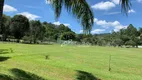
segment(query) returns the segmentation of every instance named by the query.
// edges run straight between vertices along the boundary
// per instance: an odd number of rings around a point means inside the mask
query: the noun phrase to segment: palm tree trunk
[[[2,21],[3,9],[4,4],[4,0],[0,0],[0,26],[1,28]],[[1,30],[1,29],[0,28],[0,30]]]

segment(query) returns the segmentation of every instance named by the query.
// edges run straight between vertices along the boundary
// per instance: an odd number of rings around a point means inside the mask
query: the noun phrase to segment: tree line
[[[13,41],[20,42],[21,39],[23,43],[30,43],[32,44],[46,42],[56,42],[59,40],[65,40],[63,41],[71,40],[76,42],[80,44],[86,44],[104,46],[117,46],[121,47],[124,46],[128,46],[137,47],[138,45],[142,45],[142,28],[137,29],[131,24],[125,29],[121,29],[120,31],[116,32],[113,31],[112,33],[98,34],[93,35],[91,34],[85,35],[87,34],[77,34],[70,29],[69,27],[64,25],[65,24],[55,25],[51,23],[45,22],[41,22],[38,20],[27,20],[29,19],[22,15],[16,15],[13,17],[8,16],[4,15],[3,14],[2,21],[2,25],[0,28],[0,40],[3,41]]]
[[[119,29],[121,30],[117,32],[113,31],[111,32],[113,33],[98,34],[93,35],[89,35],[86,37],[82,37],[80,33],[80,35],[82,39],[83,40],[85,41],[83,42],[88,42],[92,44],[92,45],[107,46],[121,47],[125,46],[126,47],[138,47],[138,45],[142,45],[142,28],[136,29],[138,28],[136,28],[131,24],[125,29]]]
[[[69,27],[62,24],[58,25],[53,25],[55,24],[45,22],[41,22],[38,20],[33,20],[29,21],[25,16],[21,15],[15,15],[15,16],[11,18],[10,16],[3,15],[2,20],[2,26],[0,27],[1,41],[9,41],[13,39],[15,39],[18,43],[20,40],[24,40],[26,43],[26,41],[30,43],[37,43],[39,41],[55,41],[60,38],[61,39],[66,40],[73,39],[75,35],[75,31],[74,33]],[[66,36],[66,35],[70,35],[71,36]]]

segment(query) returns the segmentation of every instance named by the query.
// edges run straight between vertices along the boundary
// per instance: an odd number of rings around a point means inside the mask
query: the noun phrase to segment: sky
[[[138,30],[140,26],[141,28],[142,26],[142,5],[142,0],[130,0],[132,4],[132,6],[130,10],[128,12],[128,16],[121,12],[121,7],[119,4],[119,0],[86,0],[90,6],[94,14],[94,24],[93,28],[91,32],[93,34],[110,33],[113,31],[118,31],[123,28],[127,28],[127,27],[129,24],[133,24]],[[25,16],[30,20],[40,20],[41,22],[45,22],[44,21],[52,23],[56,25],[64,24],[65,25],[72,29],[73,31],[77,33],[81,33],[83,32],[82,27],[80,23],[72,14],[67,12],[65,8],[62,9],[62,12],[60,17],[57,22],[55,19],[54,11],[51,5],[51,2],[47,0],[5,0],[4,9],[4,14],[8,15],[12,17],[15,15],[20,14]]]

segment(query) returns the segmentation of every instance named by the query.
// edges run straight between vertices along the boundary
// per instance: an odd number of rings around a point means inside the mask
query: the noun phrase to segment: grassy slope
[[[0,73],[12,75],[9,71],[9,69],[16,68],[33,73],[49,80],[74,80],[76,77],[77,71],[75,70],[79,70],[91,73],[95,76],[103,80],[142,80],[142,49],[130,49],[122,48],[102,47],[86,47],[70,46],[66,46],[62,47],[59,45],[38,45],[18,44],[6,44],[0,43],[0,49],[6,49],[13,48],[14,52],[15,53],[1,54],[0,55],[3,56],[12,57],[6,61],[0,62]],[[111,64],[112,71],[110,73],[108,70],[108,61],[110,53],[112,55],[112,59]],[[48,60],[45,59],[45,55],[50,55]]]

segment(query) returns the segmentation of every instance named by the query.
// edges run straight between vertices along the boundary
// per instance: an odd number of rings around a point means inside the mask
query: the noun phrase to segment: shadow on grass
[[[14,80],[13,77],[7,75],[1,74],[0,75],[0,80]]]
[[[9,53],[9,50],[7,49],[0,49],[0,54],[5,54]]]
[[[47,80],[34,74],[29,72],[27,72],[23,70],[15,68],[11,69],[10,71],[14,76],[13,77],[8,75],[0,74],[0,80]]]
[[[0,54],[5,54],[9,53],[8,49],[0,49]],[[0,62],[2,62],[7,60],[11,57],[6,57],[0,56]]]
[[[2,62],[7,60],[11,57],[4,57],[0,56],[0,62]]]
[[[19,80],[46,80],[44,79],[43,78],[36,75],[32,73],[28,72],[15,68],[10,70],[13,75],[14,73],[15,78]]]
[[[92,74],[84,71],[77,70],[77,76],[76,80],[102,80],[96,77]]]

